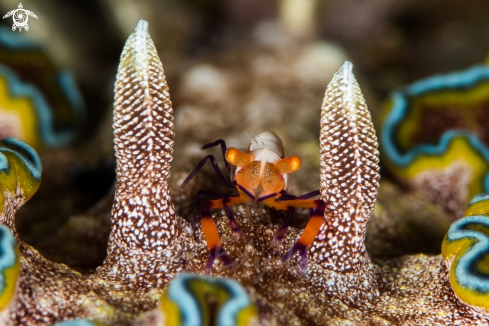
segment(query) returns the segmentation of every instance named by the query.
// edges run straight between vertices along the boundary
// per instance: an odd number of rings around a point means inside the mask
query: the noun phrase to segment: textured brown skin
[[[345,63],[335,75],[327,88],[322,108],[320,140],[321,150],[321,164],[320,185],[322,198],[327,204],[329,212],[325,218],[325,223],[316,242],[311,247],[315,260],[327,268],[333,270],[346,273],[359,271],[364,264],[368,264],[368,256],[365,249],[365,233],[368,221],[374,208],[379,185],[378,146],[371,118],[361,91],[351,71],[350,63]],[[323,248],[327,249],[325,253],[318,252]]]
[[[376,138],[358,86],[355,81],[352,86],[358,97],[348,105],[340,102],[352,99],[336,89],[334,83],[326,92],[321,123],[321,149],[322,159],[321,188],[322,198],[329,204],[321,234],[311,248],[309,265],[304,277],[300,277],[299,259],[297,255],[287,264],[281,263],[281,257],[293,244],[303,231],[292,228],[287,232],[280,253],[275,253],[268,247],[278,226],[271,225],[266,213],[248,215],[244,207],[236,207],[235,215],[248,238],[248,243],[240,246],[234,243],[228,221],[222,212],[217,211],[216,222],[224,247],[234,261],[232,268],[223,270],[221,262],[215,263],[212,274],[240,280],[258,307],[261,324],[342,325],[456,325],[483,325],[489,323],[489,315],[461,303],[454,295],[441,257],[408,256],[375,265],[370,262],[364,246],[365,227],[374,205],[378,184]],[[182,271],[202,273],[209,253],[201,230],[192,238],[190,224],[175,215],[167,188],[173,141],[171,106],[161,64],[144,26],[138,26],[124,48],[116,86],[115,140],[118,162],[118,183],[112,218],[112,231],[106,261],[94,274],[82,275],[61,264],[48,261],[19,238],[14,225],[15,213],[25,200],[19,188],[15,194],[6,192],[4,209],[0,215],[0,222],[10,227],[18,240],[21,253],[21,273],[16,301],[11,307],[9,325],[50,325],[55,322],[76,318],[89,318],[112,325],[155,325],[159,312],[155,309],[158,297],[175,274]],[[359,169],[344,170],[340,175],[371,175],[360,183],[345,177],[349,193],[335,187],[334,177],[329,179],[331,159],[337,153],[328,143],[328,131],[339,123],[343,123],[339,134],[356,135],[355,143],[349,142],[352,151],[357,150],[356,161],[362,164]],[[152,68],[139,70],[136,66],[134,40],[143,37],[146,57]],[[161,123],[162,130],[137,124],[145,118],[145,112]],[[339,107],[356,108],[349,113],[327,112],[333,107]],[[149,137],[162,149],[158,153],[147,149]],[[345,239],[346,246],[328,246],[327,240]],[[127,224],[131,210],[136,212],[136,220],[130,228]],[[341,205],[333,206],[331,197],[338,191]],[[141,159],[129,157],[132,150],[140,150]],[[147,205],[139,205],[137,199],[145,197]],[[149,74],[145,85],[143,73]],[[347,79],[353,84],[352,74]],[[150,170],[158,165],[158,171]],[[132,99],[131,94],[140,94]]]
[[[365,235],[368,221],[373,211],[379,185],[378,146],[375,133],[369,112],[363,96],[352,72],[352,63],[346,62],[335,74],[326,91],[322,107],[320,140],[321,166],[320,183],[321,197],[326,203],[329,210],[325,215],[324,223],[315,242],[311,246],[310,251],[313,260],[325,268],[339,273],[356,275],[357,285],[350,288],[349,295],[354,302],[358,296],[368,300],[379,294],[371,263],[365,248]]]
[[[169,194],[168,181],[173,148],[173,111],[162,66],[153,43],[147,31],[147,23],[140,23],[134,33],[129,37],[122,53],[115,86],[114,120],[115,152],[117,160],[117,177],[116,192],[112,212],[112,225],[107,257],[104,263],[104,267],[112,278],[129,281],[130,286],[146,287],[148,283],[161,283],[166,277],[159,268],[158,262],[165,259],[162,255],[164,251],[177,237],[177,221],[174,208]]]

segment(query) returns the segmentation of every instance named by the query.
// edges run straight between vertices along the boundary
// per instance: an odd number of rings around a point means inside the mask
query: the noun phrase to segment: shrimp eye
[[[231,164],[240,167],[244,167],[250,164],[251,162],[249,155],[235,148],[230,147],[232,148],[227,149],[225,156],[226,160]]]
[[[300,157],[298,156],[291,156],[286,158],[285,158],[277,162],[275,165],[277,169],[280,174],[286,174],[294,172],[300,169],[302,165],[302,161]]]

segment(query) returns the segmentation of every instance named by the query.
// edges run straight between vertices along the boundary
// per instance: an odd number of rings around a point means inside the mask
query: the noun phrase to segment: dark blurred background
[[[85,135],[89,137],[101,122],[104,115],[111,107],[113,83],[120,53],[125,40],[135,26],[138,18],[149,21],[150,32],[164,64],[171,90],[177,89],[185,69],[195,61],[239,45],[251,48],[256,46],[257,33],[263,32],[265,23],[280,22],[303,40],[322,40],[334,43],[343,49],[354,64],[356,72],[368,85],[376,98],[382,99],[393,88],[433,74],[458,70],[483,61],[488,54],[489,44],[489,2],[482,0],[457,1],[453,0],[375,0],[369,1],[353,0],[313,1],[287,0],[109,0],[66,1],[56,0],[31,1],[23,1],[23,7],[36,13],[39,19],[30,19],[31,29],[24,35],[40,43],[58,65],[73,72],[85,98],[88,116]],[[1,0],[0,8],[3,13],[17,8],[18,0]],[[11,19],[3,19],[0,24],[10,28],[12,23]],[[291,18],[295,14],[304,17]]]

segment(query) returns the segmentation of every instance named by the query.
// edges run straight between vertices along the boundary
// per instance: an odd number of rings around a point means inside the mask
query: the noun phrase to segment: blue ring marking
[[[202,324],[202,318],[199,306],[196,300],[186,287],[187,282],[194,280],[199,279],[212,284],[223,286],[230,294],[230,299],[226,302],[222,306],[218,316],[218,326],[234,326],[238,313],[250,305],[251,301],[245,291],[238,282],[230,279],[216,278],[190,274],[180,274],[171,282],[168,288],[168,293],[171,300],[177,304],[183,316],[183,326],[194,326]]]
[[[468,206],[474,205],[475,204],[479,202],[489,200],[489,194],[487,193],[480,193],[482,194],[478,194],[473,197]]]
[[[237,282],[233,280],[229,279],[221,279],[221,282],[223,282],[226,288],[231,294],[231,299],[224,303],[219,314],[218,319],[220,326],[234,326],[237,320],[237,316],[240,312],[252,303],[243,287]]]
[[[8,172],[9,168],[9,163],[5,155],[2,154],[0,150],[0,173],[4,173]]]
[[[24,50],[22,49],[29,50],[41,50],[41,47],[37,43],[30,40],[24,36],[22,36],[18,33],[12,32],[11,29],[1,26],[0,29],[0,44],[6,48],[15,50],[19,49]]]
[[[9,167],[8,161],[2,152],[12,153],[21,159],[26,166],[31,175],[35,180],[39,181],[41,177],[42,169],[42,164],[40,158],[37,153],[34,149],[24,142],[14,138],[10,137],[0,141],[0,171],[8,171]]]
[[[85,103],[81,94],[71,73],[65,70],[61,70],[63,71],[58,72],[57,77],[58,84],[62,90],[72,107],[75,117],[75,129],[74,133],[76,134],[80,133],[85,121]]]
[[[21,97],[28,97],[33,102],[38,122],[37,126],[43,142],[45,145],[54,147],[62,145],[72,141],[74,137],[73,132],[67,131],[56,132],[54,129],[54,119],[50,107],[41,92],[34,85],[20,81],[14,72],[6,66],[0,64],[0,76],[5,77],[8,82],[8,91],[12,98]]]
[[[4,291],[6,284],[5,277],[3,271],[7,268],[13,267],[17,259],[15,250],[16,246],[16,241],[12,233],[8,227],[0,224],[0,293]]]
[[[472,133],[465,130],[449,130],[442,135],[438,144],[434,145],[421,144],[416,146],[410,150],[403,154],[398,150],[395,144],[394,129],[401,121],[408,111],[407,97],[438,90],[453,89],[468,87],[478,82],[483,79],[489,79],[489,67],[484,65],[479,65],[465,71],[436,76],[419,81],[397,91],[392,94],[393,104],[391,109],[384,122],[380,139],[383,148],[389,158],[397,166],[404,167],[410,164],[419,156],[424,154],[436,156],[444,153],[447,149],[453,139],[459,137],[465,138],[472,147],[489,163],[489,149]],[[484,191],[489,192],[489,172],[483,178]]]
[[[88,319],[78,319],[76,320],[71,320],[58,323],[53,325],[54,326],[97,326],[99,325],[95,323]]]
[[[489,227],[489,217],[480,215],[476,216],[469,216],[454,222],[447,233],[447,241],[453,241],[466,238],[472,238],[477,241],[469,248],[465,254],[460,257],[456,263],[455,270],[455,274],[457,281],[462,287],[474,290],[478,292],[487,293],[489,292],[489,276],[486,276],[476,271],[473,267],[477,260],[481,258],[481,256],[488,253],[489,249],[489,237],[485,234],[479,231],[471,230],[466,229],[467,225],[472,224],[481,224]]]
[[[169,295],[170,299],[177,304],[180,310],[183,315],[183,326],[192,326],[201,325],[202,318],[200,309],[198,304],[195,299],[185,286],[186,282],[197,277],[197,276],[189,274],[181,274],[174,278],[170,283],[168,287]],[[204,275],[199,277],[201,277],[205,279]]]

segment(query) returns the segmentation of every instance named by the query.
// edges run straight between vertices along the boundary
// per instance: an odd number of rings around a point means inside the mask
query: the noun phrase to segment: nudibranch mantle
[[[46,55],[40,45],[1,26],[0,34],[0,138],[9,137],[19,138],[36,148],[43,147],[56,147],[72,143],[78,137],[85,118],[85,104],[73,77],[68,71],[59,69],[54,64]],[[24,74],[27,70],[31,74]]]
[[[384,107],[380,138],[383,161],[392,173],[410,183],[416,188],[421,188],[439,204],[458,216],[462,214],[465,206],[472,197],[481,192],[489,192],[489,144],[486,129],[487,109],[489,85],[489,65],[479,65],[463,71],[431,77],[394,91]],[[451,183],[442,187],[454,189],[437,190],[433,183]]]
[[[18,278],[20,269],[19,252],[15,239],[10,231],[6,226],[0,225],[0,248],[2,248],[0,255],[0,321],[5,322],[10,317],[5,312],[10,311],[7,307],[15,302],[14,298],[17,294]]]
[[[256,309],[245,291],[238,282],[230,279],[206,277],[207,276],[197,276],[190,274],[180,274],[170,283],[165,293],[160,301],[160,307],[165,313],[166,318],[171,317],[176,320],[180,320],[179,324],[184,325],[205,325],[212,318],[209,313],[209,307],[206,307],[205,297],[212,295],[217,302],[213,302],[216,306],[217,316],[214,317],[218,325],[249,325],[257,322]]]
[[[58,323],[55,325],[53,326],[105,326],[104,324],[96,322],[86,319],[79,319],[75,320],[72,320],[64,322]]]
[[[21,142],[7,140],[0,143],[2,168],[0,178],[3,199],[0,220],[3,229],[17,240],[21,274],[17,280],[7,281],[16,291],[0,314],[7,325],[52,325],[63,321],[71,325],[140,325],[153,326],[180,322],[158,307],[160,300],[178,273],[189,272],[202,275],[209,255],[201,228],[193,237],[190,223],[175,214],[168,184],[170,162],[172,158],[173,129],[171,104],[162,66],[147,30],[147,23],[141,20],[124,47],[116,83],[114,129],[118,179],[112,215],[112,228],[106,261],[92,274],[83,275],[62,264],[49,261],[20,239],[15,229],[15,212],[32,196],[40,181],[32,172],[42,170],[34,149]],[[242,206],[237,207],[236,216],[242,222],[241,228],[251,241],[238,246],[234,241],[229,223],[223,214],[216,217],[217,229],[233,262],[232,267],[216,263],[211,271],[212,277],[231,278],[240,283],[255,306],[259,323],[265,324],[416,325],[469,325],[489,323],[489,314],[459,300],[450,285],[448,271],[441,256],[407,256],[375,264],[370,261],[363,242],[366,226],[374,205],[378,184],[378,164],[376,136],[362,95],[352,73],[352,65],[346,62],[336,74],[327,89],[321,115],[321,196],[328,206],[320,234],[310,247],[311,259],[304,276],[300,277],[299,257],[295,256],[288,264],[282,264],[281,257],[295,242],[302,231],[291,227],[284,239],[281,253],[276,254],[269,245],[277,226],[264,222],[266,218],[263,213],[248,214]],[[1,242],[0,254],[12,248],[12,242]]]
[[[489,310],[489,199],[489,195],[482,194],[474,197],[466,211],[466,216],[452,224],[443,242],[442,248],[442,252],[447,266],[450,270],[450,281],[456,295],[463,301],[470,305]]]
[[[390,160],[395,164],[401,166],[406,166],[410,164],[419,156],[424,154],[435,155],[439,155],[445,152],[449,143],[454,137],[459,136],[467,137],[474,134],[467,132],[460,132],[454,131],[443,135],[438,143],[434,145],[424,144],[416,146],[408,151],[403,151],[399,149],[395,142],[395,129],[407,115],[409,110],[409,98],[423,95],[433,92],[462,91],[474,85],[486,84],[489,80],[489,67],[485,65],[473,67],[463,72],[455,72],[450,74],[431,77],[427,79],[419,81],[411,85],[394,92],[391,96],[393,103],[388,115],[384,118],[381,137],[381,145],[386,152]],[[486,147],[481,141],[475,138],[469,140],[473,146],[484,153],[486,158],[489,158],[489,152]]]
[[[21,141],[13,138],[7,138],[0,141],[0,175],[3,179],[0,185],[0,210],[2,210],[5,202],[5,192],[9,192],[15,194],[19,190],[26,201],[32,197],[39,187],[42,169],[42,164],[38,155],[32,148]],[[13,220],[0,220],[1,222],[14,228]],[[19,182],[21,187],[16,187]],[[22,205],[23,203],[17,204]]]

